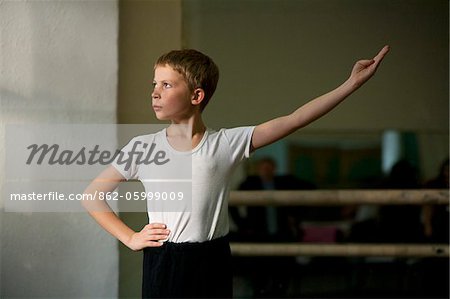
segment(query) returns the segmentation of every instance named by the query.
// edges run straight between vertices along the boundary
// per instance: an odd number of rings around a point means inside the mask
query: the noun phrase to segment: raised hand
[[[332,110],[346,98],[373,76],[382,60],[389,51],[389,47],[385,46],[381,50],[372,60],[359,60],[354,66],[349,79],[335,89],[320,96],[306,103],[290,114],[273,119],[256,126],[252,136],[252,151],[279,140],[316,120]]]
[[[367,60],[363,60],[357,61],[352,70],[349,80],[351,80],[353,84],[358,87],[362,85],[372,77],[375,73],[378,67],[385,56],[389,50],[389,46],[384,46],[380,51],[373,59]]]

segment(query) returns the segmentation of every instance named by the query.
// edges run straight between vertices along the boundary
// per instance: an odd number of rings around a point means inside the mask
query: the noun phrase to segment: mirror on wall
[[[436,176],[443,161],[448,158],[449,148],[449,138],[447,133],[429,132],[425,133],[390,129],[377,133],[331,133],[298,134],[259,150],[254,153],[247,166],[246,173],[252,174],[256,172],[255,165],[259,159],[269,157],[276,161],[277,167],[277,174],[283,175],[290,174],[298,178],[312,183],[321,189],[341,189],[382,188],[384,179],[398,162],[405,161],[409,163],[416,173],[418,184],[422,184]]]

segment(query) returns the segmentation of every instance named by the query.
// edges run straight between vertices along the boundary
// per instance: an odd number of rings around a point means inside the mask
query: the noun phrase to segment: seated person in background
[[[380,241],[386,242],[415,243],[423,241],[422,227],[420,217],[420,206],[416,205],[387,205],[381,207],[380,212]],[[399,160],[392,168],[387,179],[384,184],[383,188],[390,189],[419,189],[420,185],[418,179],[418,173],[416,168],[407,160]]]
[[[425,205],[422,209],[422,215],[424,227],[424,235],[430,242],[443,243],[449,243],[449,204],[446,205]],[[449,159],[446,159],[441,165],[439,173],[437,177],[425,183],[424,188],[429,189],[449,189]]]
[[[380,206],[376,215],[371,218],[361,222],[356,222],[352,227],[349,242],[355,242],[398,243],[415,243],[423,241],[422,227],[420,219],[420,207],[416,205],[390,205]],[[417,189],[420,187],[416,168],[406,160],[401,160],[394,164],[384,182],[380,185],[380,189]]]
[[[230,208],[230,215],[238,227],[238,231],[236,239],[241,239],[250,242],[296,241],[300,239],[298,228],[299,216],[299,207],[294,207],[253,206],[251,207],[246,207],[247,213],[246,217],[240,216],[236,207]],[[276,162],[271,158],[262,158],[257,163],[257,175],[248,177],[239,185],[239,190],[298,190],[315,189],[315,185],[309,182],[299,179],[292,175],[276,175]]]

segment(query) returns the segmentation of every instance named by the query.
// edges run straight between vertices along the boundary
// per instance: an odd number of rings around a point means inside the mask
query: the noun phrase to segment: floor
[[[234,257],[234,298],[241,298],[396,298],[449,298],[449,259],[445,258],[425,259],[362,258],[268,258],[250,257],[252,258]]]

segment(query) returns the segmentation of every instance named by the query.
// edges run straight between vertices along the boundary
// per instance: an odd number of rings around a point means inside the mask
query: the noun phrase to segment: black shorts
[[[210,241],[194,243],[178,243],[166,242],[162,247],[149,247],[144,249],[142,296],[144,298],[197,298],[201,297],[206,298],[232,298],[232,267],[231,254],[228,237],[227,236]]]

